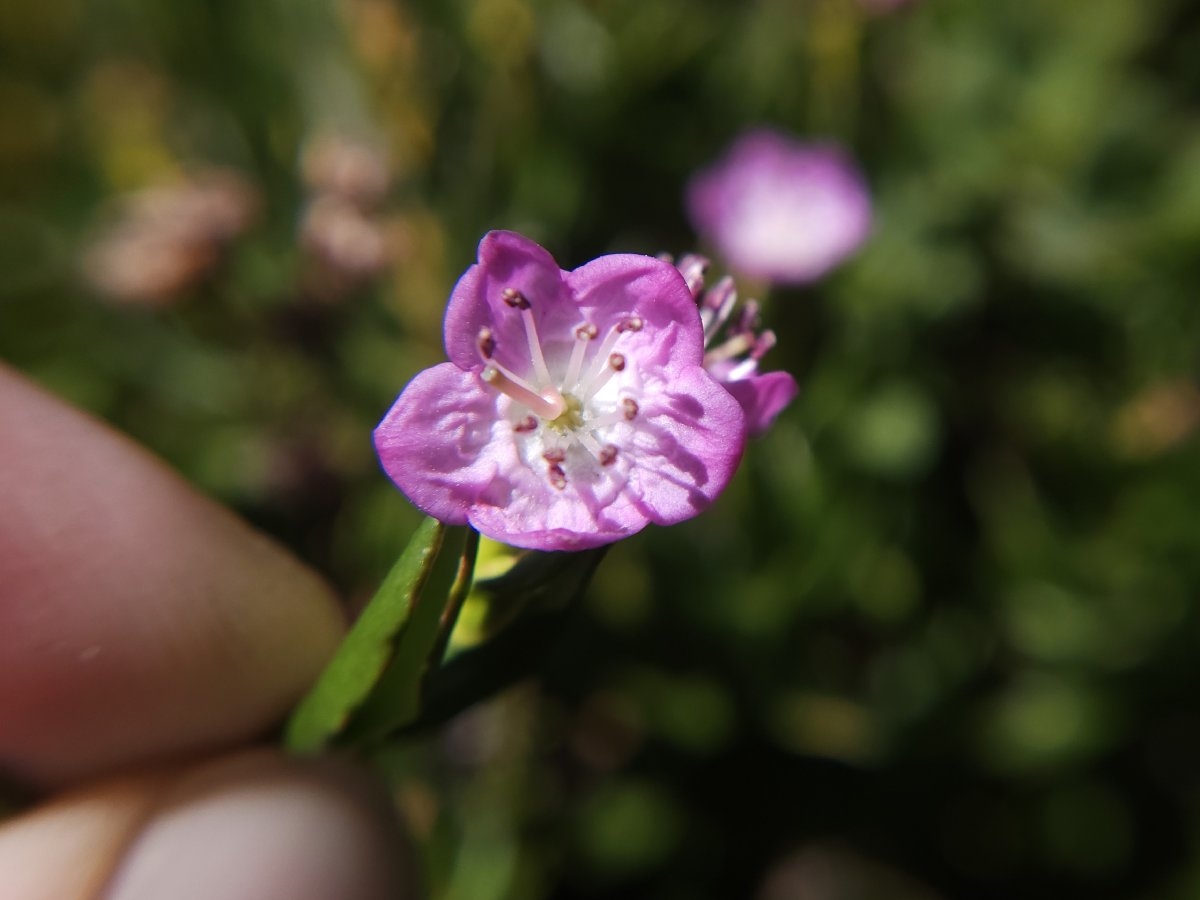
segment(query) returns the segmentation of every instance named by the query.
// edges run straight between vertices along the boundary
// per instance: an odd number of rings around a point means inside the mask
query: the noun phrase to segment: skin
[[[272,542],[190,487],[146,451],[0,366],[0,776],[37,800],[19,814],[0,821],[0,896],[5,900],[121,900],[204,897],[375,900],[418,896],[405,840],[384,793],[357,770],[330,760],[296,760],[254,743],[278,723],[315,677],[339,640],[344,625],[336,601],[322,581]]]

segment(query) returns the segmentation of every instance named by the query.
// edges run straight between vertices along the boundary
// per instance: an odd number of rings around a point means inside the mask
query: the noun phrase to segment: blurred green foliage
[[[232,0],[53,0],[0,6],[0,357],[131,434],[326,572],[354,605],[376,585],[420,518],[378,472],[368,433],[411,373],[440,359],[441,306],[484,230],[514,227],[545,243],[567,267],[609,250],[680,253],[693,248],[680,200],[685,179],[745,127],[761,124],[844,141],[864,164],[876,201],[876,231],[863,253],[820,286],[765,297],[767,318],[781,340],[767,361],[798,375],[803,394],[770,435],[754,444],[732,489],[703,518],[614,547],[588,598],[547,645],[538,676],[383,760],[427,859],[434,898],[734,897],[1193,898],[1200,892],[1200,441],[1200,253],[1200,14],[1186,0],[919,0],[891,14],[866,14],[854,0],[310,0],[237,3]],[[88,253],[130,213],[120,197],[214,168],[239,172],[256,197],[253,225],[233,235],[205,232],[179,245],[129,239],[126,275],[166,270],[149,300],[106,293],[89,274]],[[379,149],[391,181],[386,196],[339,209],[341,229],[302,237],[324,185],[304,168],[320,135],[339,135]],[[386,248],[387,269],[354,270],[364,240]]]

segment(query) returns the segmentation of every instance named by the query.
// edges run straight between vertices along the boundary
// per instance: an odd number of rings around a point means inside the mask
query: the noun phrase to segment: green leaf
[[[473,567],[476,542],[467,540],[473,534],[468,527],[446,528],[443,544],[429,571],[427,582],[420,591],[398,638],[393,656],[376,684],[352,718],[338,742],[345,744],[363,744],[372,742],[411,723],[420,712],[423,681],[428,669],[439,662],[443,621],[450,613],[453,596],[468,589]],[[469,544],[472,552],[464,553]]]
[[[448,531],[462,532],[466,529],[451,529],[428,517],[417,529],[400,558],[351,629],[331,661],[314,686],[296,707],[286,727],[285,746],[295,753],[313,753],[327,745],[347,724],[355,710],[363,704],[384,673],[398,636],[411,629],[411,620],[421,618],[420,628],[424,627],[424,616],[414,615],[414,611],[442,605],[450,582],[441,585],[436,577],[446,565],[436,565],[447,557],[452,572],[457,562],[457,552],[445,552]]]

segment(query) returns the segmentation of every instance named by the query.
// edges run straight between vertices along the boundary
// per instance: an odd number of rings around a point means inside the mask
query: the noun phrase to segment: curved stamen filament
[[[602,453],[602,449],[598,441],[588,433],[584,432],[580,432],[575,435],[576,439],[598,462]]]
[[[737,301],[737,294],[732,277],[725,276],[705,294],[701,311],[701,315],[706,343],[710,340],[729,318]]]
[[[562,384],[565,389],[569,390],[578,386],[578,381],[587,347],[590,342],[595,339],[598,333],[596,326],[590,323],[586,323],[575,329],[575,341]]]
[[[616,409],[608,413],[591,419],[586,423],[589,430],[593,432],[607,426],[624,422],[632,422],[637,416],[640,410],[636,401],[628,397],[623,399]]]
[[[539,382],[543,384],[551,384],[551,377],[544,356],[532,310],[528,307],[523,307],[521,312],[535,373]]]
[[[598,377],[604,376],[609,367],[608,360],[622,332],[618,327],[613,327],[605,337],[601,344],[596,350],[593,359],[601,361],[587,381],[591,382]]]
[[[749,351],[754,347],[754,338],[751,333],[743,332],[732,337],[705,353],[703,362],[706,367],[716,363],[731,359]]]
[[[594,359],[601,361],[590,376],[579,384],[585,399],[590,398],[607,382],[613,373],[613,357],[620,357],[620,366],[616,371],[624,369],[624,355],[612,353],[616,343],[623,333],[640,331],[644,323],[640,316],[630,316],[614,324],[595,353]]]
[[[624,355],[614,352],[609,355],[604,367],[592,377],[586,386],[583,398],[584,402],[590,400],[616,373],[624,370],[626,366],[626,359]]]

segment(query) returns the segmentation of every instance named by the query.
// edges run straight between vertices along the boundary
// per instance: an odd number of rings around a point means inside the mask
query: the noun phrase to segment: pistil
[[[531,387],[496,363],[490,363],[479,373],[483,381],[515,401],[524,405],[539,417],[548,420],[555,420],[565,411],[567,406],[561,395],[555,389],[552,396],[542,396],[535,392]]]

